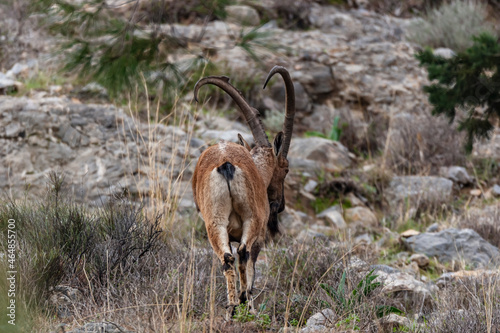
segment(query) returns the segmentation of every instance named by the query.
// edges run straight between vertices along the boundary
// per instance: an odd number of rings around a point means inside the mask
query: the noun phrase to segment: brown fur
[[[216,85],[230,95],[239,107],[252,132],[257,147],[253,148],[238,134],[239,144],[222,142],[207,149],[200,157],[193,176],[192,185],[196,205],[204,220],[210,242],[216,254],[222,263],[227,284],[229,307],[228,318],[237,303],[234,262],[230,241],[240,242],[237,252],[239,257],[240,291],[239,301],[243,302],[248,299],[252,308],[252,292],[255,274],[255,263],[268,231],[273,236],[279,232],[278,223],[278,213],[282,212],[285,206],[284,189],[284,181],[288,171],[287,155],[293,130],[293,121],[295,113],[295,97],[293,84],[287,69],[276,65],[270,72],[264,85],[265,87],[273,75],[279,73],[284,79],[286,91],[285,118],[283,129],[275,138],[272,149],[256,109],[251,107],[236,88],[230,84],[228,77],[212,76],[200,79],[195,85],[194,97],[197,102],[197,91],[205,84]]]
[[[255,147],[249,152],[245,146],[229,142],[223,142],[210,147],[201,154],[194,173],[192,183],[195,200],[205,223],[209,240],[214,250],[224,267],[227,285],[229,306],[232,307],[238,304],[236,297],[235,268],[228,260],[233,260],[230,244],[230,239],[240,243],[238,250],[240,257],[240,301],[248,298],[250,303],[255,273],[254,269],[256,257],[252,258],[246,254],[247,249],[260,248],[265,241],[267,228],[266,226],[270,212],[267,192],[277,164],[276,152],[270,147]],[[227,162],[231,163],[235,168],[234,178],[230,183],[230,188],[222,175],[217,172],[217,168]]]

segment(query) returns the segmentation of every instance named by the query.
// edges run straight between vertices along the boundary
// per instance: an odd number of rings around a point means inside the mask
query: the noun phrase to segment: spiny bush
[[[423,46],[429,46],[434,48],[443,47],[449,48],[455,51],[463,51],[472,45],[472,36],[476,35],[482,32],[494,32],[492,25],[487,22],[487,9],[485,4],[479,1],[469,0],[454,0],[452,1],[443,3],[439,8],[432,9],[421,18],[414,21],[408,28],[408,39]]]
[[[148,219],[142,212],[142,207],[125,201],[111,202],[96,210],[91,210],[83,205],[71,202],[64,188],[64,179],[60,174],[50,173],[47,194],[41,199],[32,203],[26,199],[20,201],[2,200],[0,208],[0,225],[2,252],[7,243],[5,239],[9,219],[15,219],[18,242],[18,275],[20,279],[19,290],[23,290],[30,303],[41,305],[46,301],[49,291],[63,281],[75,287],[87,288],[89,283],[97,289],[107,285],[110,280],[120,281],[130,272],[141,271],[140,261],[145,254],[155,249],[159,243],[161,214]]]

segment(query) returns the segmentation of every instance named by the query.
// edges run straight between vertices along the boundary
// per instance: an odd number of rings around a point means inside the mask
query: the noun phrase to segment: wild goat
[[[256,145],[252,150],[247,142],[239,135],[240,144],[228,142],[221,142],[206,149],[201,155],[195,169],[192,182],[195,203],[204,220],[209,240],[217,256],[222,263],[227,285],[229,317],[237,303],[236,274],[234,266],[235,259],[232,253],[230,242],[239,242],[237,251],[239,263],[240,286],[239,303],[249,302],[253,309],[252,292],[255,274],[255,263],[268,232],[273,236],[279,232],[277,214],[283,211],[285,206],[284,189],[284,180],[288,171],[287,155],[292,135],[295,110],[294,87],[288,72],[284,67],[276,66],[269,73],[264,85],[264,89],[272,76],[278,73],[283,77],[286,89],[286,110],[283,131],[277,134],[272,148],[268,139],[257,110],[249,105],[238,90],[230,84],[228,77],[207,77],[198,81],[193,92],[196,102],[199,88],[206,84],[212,84],[224,90],[236,102],[252,132]]]

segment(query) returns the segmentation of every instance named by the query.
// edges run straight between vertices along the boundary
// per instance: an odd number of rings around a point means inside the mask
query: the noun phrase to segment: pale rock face
[[[425,254],[421,254],[417,253],[419,254],[414,254],[410,257],[410,261],[413,262],[415,262],[418,266],[420,268],[424,268],[428,266],[429,264],[429,259]]]
[[[231,22],[247,25],[256,26],[260,24],[260,18],[258,12],[253,8],[249,6],[243,5],[230,5],[225,7],[225,10],[228,16],[228,20]]]
[[[343,170],[351,165],[351,159],[349,155],[349,151],[343,145],[338,142],[318,137],[310,137],[308,138],[293,138],[288,155],[292,167],[302,169],[300,168],[309,169],[311,166],[312,170],[321,169],[332,172]]]
[[[418,207],[422,205],[427,206],[439,205],[449,201],[452,197],[453,182],[450,180],[445,178],[432,176],[399,176],[392,179],[389,186],[385,193],[386,200],[388,201],[391,206],[396,207],[403,204],[409,206]]]
[[[429,233],[423,233],[407,238],[402,238],[405,245],[414,252],[422,253],[430,257],[436,257],[439,261],[444,263],[454,260],[462,260],[467,264],[477,267],[496,267],[500,258],[500,252],[498,248],[492,245],[485,240],[474,231],[470,229],[461,229],[449,228],[439,232]]]
[[[347,225],[340,211],[340,207],[338,206],[333,206],[323,211],[317,215],[317,218],[323,218],[336,228],[339,229],[343,229],[347,227]]]

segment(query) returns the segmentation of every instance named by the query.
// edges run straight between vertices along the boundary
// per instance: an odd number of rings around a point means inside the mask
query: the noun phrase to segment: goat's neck
[[[255,148],[252,151],[252,157],[260,175],[262,178],[266,187],[268,187],[272,179],[275,167],[276,161],[273,150],[268,148],[261,148],[259,149]]]

